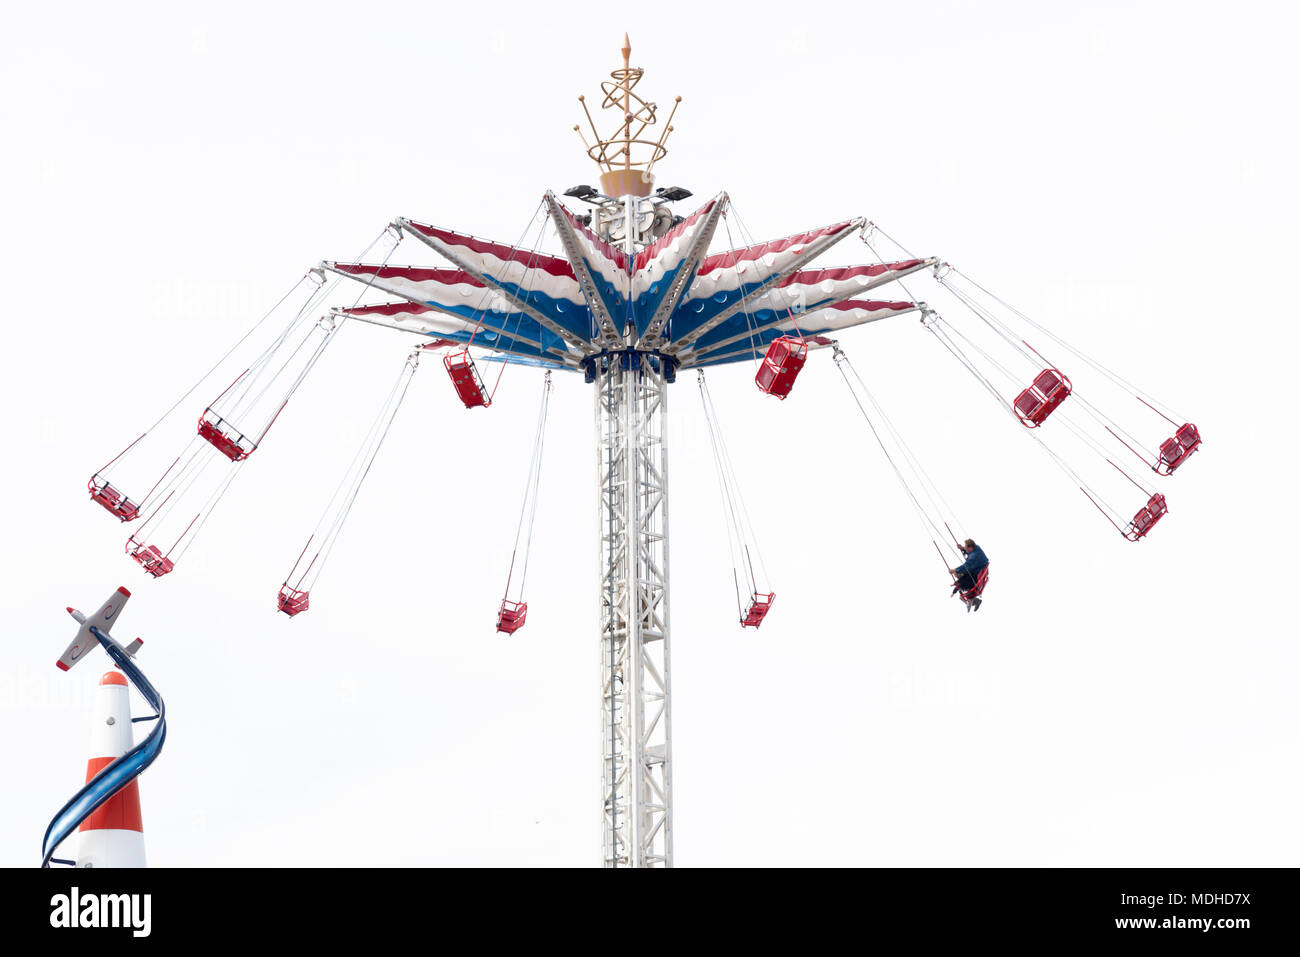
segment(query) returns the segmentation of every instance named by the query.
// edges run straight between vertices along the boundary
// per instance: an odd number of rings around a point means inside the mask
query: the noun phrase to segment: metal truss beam
[[[671,734],[669,660],[668,514],[666,428],[666,385],[661,374],[645,364],[626,369],[619,356],[598,377],[596,399],[600,504],[600,626],[602,705],[602,846],[604,867],[663,867],[672,865]]]

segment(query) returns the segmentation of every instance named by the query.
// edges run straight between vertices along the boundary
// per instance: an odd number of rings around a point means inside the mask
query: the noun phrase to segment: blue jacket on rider
[[[971,552],[967,553],[967,560],[953,570],[959,576],[965,573],[973,580],[978,576],[979,572],[989,565],[989,561],[981,547],[975,546]]]

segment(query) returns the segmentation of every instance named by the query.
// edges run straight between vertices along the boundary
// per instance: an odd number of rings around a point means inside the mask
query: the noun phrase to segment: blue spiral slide
[[[45,832],[42,853],[42,868],[49,867],[50,863],[71,864],[75,862],[52,857],[58,846],[80,826],[82,822],[111,797],[149,767],[161,752],[166,736],[165,708],[163,699],[125,651],[95,626],[91,626],[90,631],[155,712],[154,716],[132,719],[136,721],[156,721],[152,731],[141,741],[105,768],[73,796],[55,816]]]

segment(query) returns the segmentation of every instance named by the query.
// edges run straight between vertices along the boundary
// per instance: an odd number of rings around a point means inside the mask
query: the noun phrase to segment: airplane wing
[[[130,596],[130,592],[124,587],[119,587],[93,615],[84,618],[78,618],[80,626],[76,637],[59,658],[56,665],[61,669],[66,671],[99,643],[90,630],[91,626],[97,627],[106,634],[110,633],[111,625],[116,621]]]

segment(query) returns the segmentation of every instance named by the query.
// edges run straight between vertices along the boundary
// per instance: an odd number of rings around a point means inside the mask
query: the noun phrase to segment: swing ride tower
[[[598,444],[601,681],[602,685],[602,845],[604,866],[672,866],[672,806],[668,533],[667,390],[663,374],[649,364],[618,361],[597,376],[596,421]]]
[[[465,349],[456,353],[458,393],[467,407],[491,405],[491,396],[472,367],[468,346],[482,348],[488,359],[579,372],[594,386],[597,451],[602,775],[602,862],[610,868],[671,866],[673,862],[667,396],[679,370],[759,359],[773,342],[795,332],[799,361],[773,377],[784,389],[759,388],[784,398],[807,350],[832,344],[822,333],[912,311],[916,304],[855,298],[863,292],[934,264],[932,259],[807,271],[803,266],[866,224],[858,218],[771,241],[738,246],[710,256],[709,247],[724,221],[731,199],[721,192],[689,216],[674,215],[672,204],[692,195],[685,188],[655,188],[654,168],[665,156],[679,97],[661,125],[657,106],[637,93],[643,70],[630,66],[630,43],[624,36],[623,66],[602,83],[602,108],[615,111],[620,123],[603,136],[584,97],[579,97],[587,127],[573,126],[599,170],[600,189],[585,184],[566,191],[577,213],[548,190],[543,199],[546,216],[558,237],[562,258],[519,244],[508,246],[401,218],[393,225],[451,262],[455,270],[326,262],[320,267],[405,301],[335,310],[336,315],[416,332]],[[774,597],[747,581],[749,613],[741,612],[741,625],[757,626]]]
[[[595,378],[595,412],[598,455],[601,679],[602,691],[602,860],[604,867],[672,867],[672,811],[667,421],[667,363],[643,350],[623,348],[591,365]],[[630,66],[630,44],[625,35],[622,67],[605,86],[605,103],[622,106],[624,120],[612,137],[596,137],[589,151],[602,167],[602,193],[622,198],[606,205],[605,222],[613,226],[622,207],[623,254],[630,261],[651,243],[656,218],[654,205],[645,201],[651,192],[653,164],[666,153],[663,143],[672,128],[668,126],[656,142],[634,142],[634,122],[643,129],[655,121],[655,108],[638,97],[633,111],[633,90],[642,72]],[[623,346],[638,343],[636,322],[625,322],[620,337]]]
[[[630,66],[630,43],[624,36],[623,66],[602,83],[602,109],[615,111],[619,125],[603,136],[584,98],[579,97],[588,129],[573,127],[599,171],[600,189],[587,185],[544,195],[533,216],[537,240],[509,245],[404,218],[391,222],[360,258],[383,241],[391,245],[380,263],[322,261],[303,278],[308,298],[268,347],[204,410],[196,436],[142,499],[129,498],[105,473],[129,455],[239,348],[239,342],[154,425],[90,478],[89,496],[123,523],[139,521],[126,549],[150,576],[168,574],[341,327],[351,319],[421,336],[321,521],[281,589],[278,609],[291,617],[309,610],[308,597],[404,397],[421,355],[437,350],[464,407],[489,409],[494,399],[475,361],[520,364],[547,370],[524,507],[511,566],[496,631],[512,636],[528,621],[525,587],[552,371],[581,375],[594,389],[598,520],[602,863],[611,868],[673,866],[673,808],[667,396],[679,373],[696,369],[724,501],[740,627],[760,627],[776,596],[749,558],[753,535],[703,374],[708,367],[751,362],[758,391],[783,401],[812,350],[834,347],[835,363],[938,550],[959,554],[951,521],[922,469],[831,335],[876,320],[912,314],[969,370],[1018,428],[1037,430],[1050,416],[1078,432],[1064,401],[1085,411],[1164,479],[1201,445],[1199,430],[1139,391],[1136,399],[1178,428],[1151,463],[1136,450],[1145,443],[1079,396],[1064,373],[1048,364],[1012,402],[1002,396],[972,354],[1015,383],[1017,375],[909,292],[900,280],[925,270],[970,311],[1031,370],[1046,360],[992,308],[999,305],[1045,335],[1049,332],[937,258],[907,258],[886,261],[871,242],[875,225],[857,217],[760,243],[747,234],[724,191],[683,217],[672,205],[692,195],[681,187],[655,188],[655,167],[665,156],[679,97],[661,125],[657,106],[637,93],[643,70]],[[1104,461],[1151,497],[1129,524],[1066,462],[1030,431],[1128,541],[1139,541],[1167,511],[1164,497],[1142,486],[1108,457]],[[840,242],[856,234],[871,252],[871,263],[821,268],[809,264]],[[407,236],[435,253],[450,266],[393,266],[388,259]],[[343,279],[363,285],[352,305],[314,318]],[[871,299],[886,284],[898,284],[907,300]],[[558,238],[559,256],[538,248],[548,225]],[[186,525],[191,499],[211,489],[206,502]],[[1052,334],[1052,341],[1092,366],[1093,361]],[[987,568],[976,590],[961,595],[969,610],[987,578]],[[361,305],[361,297],[384,292],[391,301]],[[1118,387],[1135,388],[1097,366]]]

